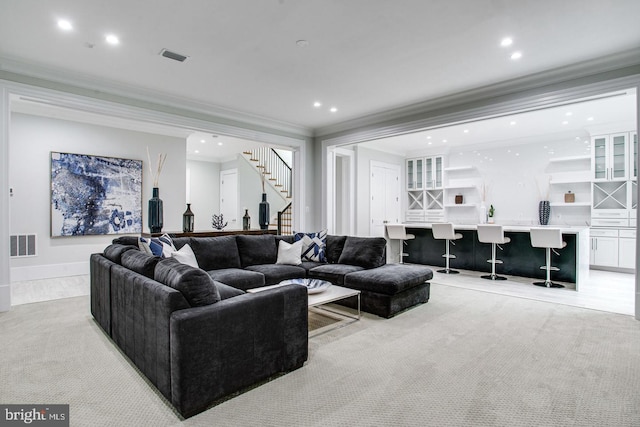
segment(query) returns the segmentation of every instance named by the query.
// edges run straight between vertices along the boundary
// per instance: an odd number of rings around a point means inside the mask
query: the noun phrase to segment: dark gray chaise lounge
[[[277,374],[300,368],[308,358],[308,318],[306,289],[295,284],[256,293],[246,293],[245,290],[277,283],[285,279],[311,277],[326,279],[335,284],[362,290],[362,310],[388,318],[411,306],[428,301],[431,270],[424,266],[385,265],[385,241],[381,238],[360,238],[341,236],[327,236],[327,262],[305,261],[299,266],[276,264],[278,240],[293,241],[293,236],[248,236],[240,235],[208,238],[175,238],[174,243],[178,249],[188,243],[193,250],[200,268],[190,267],[171,258],[164,259],[147,254],[137,249],[137,237],[118,238],[101,254],[91,255],[91,311],[96,321],[130,359],[184,417],[188,417],[202,411],[219,399]],[[354,306],[355,299],[344,304]]]

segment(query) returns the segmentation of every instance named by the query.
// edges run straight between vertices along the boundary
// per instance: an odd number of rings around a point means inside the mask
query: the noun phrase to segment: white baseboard
[[[11,283],[36,280],[89,274],[89,261],[81,262],[57,264],[23,267],[17,267],[11,268],[10,274],[11,279]]]
[[[2,312],[9,311],[11,307],[11,288],[9,284],[5,285],[0,285],[0,312]]]

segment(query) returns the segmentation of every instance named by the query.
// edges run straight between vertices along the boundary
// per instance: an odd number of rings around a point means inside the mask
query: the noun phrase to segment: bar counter
[[[496,258],[502,260],[504,264],[496,264],[497,274],[513,275],[545,280],[546,272],[540,267],[545,265],[545,248],[532,248],[530,238],[530,229],[538,226],[512,225],[503,225],[505,236],[510,238],[511,242],[501,245],[503,251],[497,250]],[[551,228],[560,228],[567,247],[556,250],[560,255],[551,252],[552,265],[561,270],[552,272],[551,276],[553,281],[574,283],[578,291],[580,283],[588,278],[589,270],[589,228],[585,226],[547,226]],[[477,226],[473,224],[454,224],[455,232],[462,234],[462,238],[451,242],[450,253],[457,258],[450,258],[450,268],[486,272],[490,272],[491,264],[487,262],[491,257],[491,244],[479,242],[477,236]],[[407,241],[405,262],[441,267],[445,266],[445,260],[442,256],[445,252],[445,241],[433,238],[430,223],[406,223],[405,226],[408,234],[414,234],[416,238]]]

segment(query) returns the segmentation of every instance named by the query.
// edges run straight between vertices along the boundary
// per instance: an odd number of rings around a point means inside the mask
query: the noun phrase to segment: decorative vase
[[[190,208],[190,203],[187,203],[187,208],[186,210],[183,214],[183,232],[188,233],[190,233],[194,231],[194,215]]]
[[[540,201],[539,204],[539,221],[540,225],[548,225],[550,216],[550,202],[548,201]]]
[[[148,203],[148,225],[150,229],[151,233],[160,233],[162,229],[163,225],[163,201],[159,197],[159,188],[154,187],[152,191],[152,197]]]
[[[480,224],[484,224],[487,223],[487,209],[485,204],[484,202],[484,200],[480,206],[480,215],[479,220]]]
[[[261,229],[264,230],[268,229],[269,224],[270,212],[270,207],[267,201],[267,194],[262,192],[262,200],[259,205],[259,224]]]
[[[245,209],[245,213],[243,217],[243,230],[250,230],[250,221],[251,219],[249,214],[248,213],[248,209]]]

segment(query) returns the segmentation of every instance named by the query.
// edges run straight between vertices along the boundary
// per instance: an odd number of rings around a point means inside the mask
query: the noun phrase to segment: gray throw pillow
[[[386,239],[381,237],[377,238],[371,237],[357,237],[347,236],[342,252],[338,261],[339,264],[345,264],[363,267],[368,269],[378,267],[386,263],[385,255]]]
[[[173,258],[166,258],[158,262],[155,269],[154,279],[157,281],[181,292],[188,302],[192,307],[209,305],[220,301],[220,294],[213,280],[204,270],[181,263]]]

